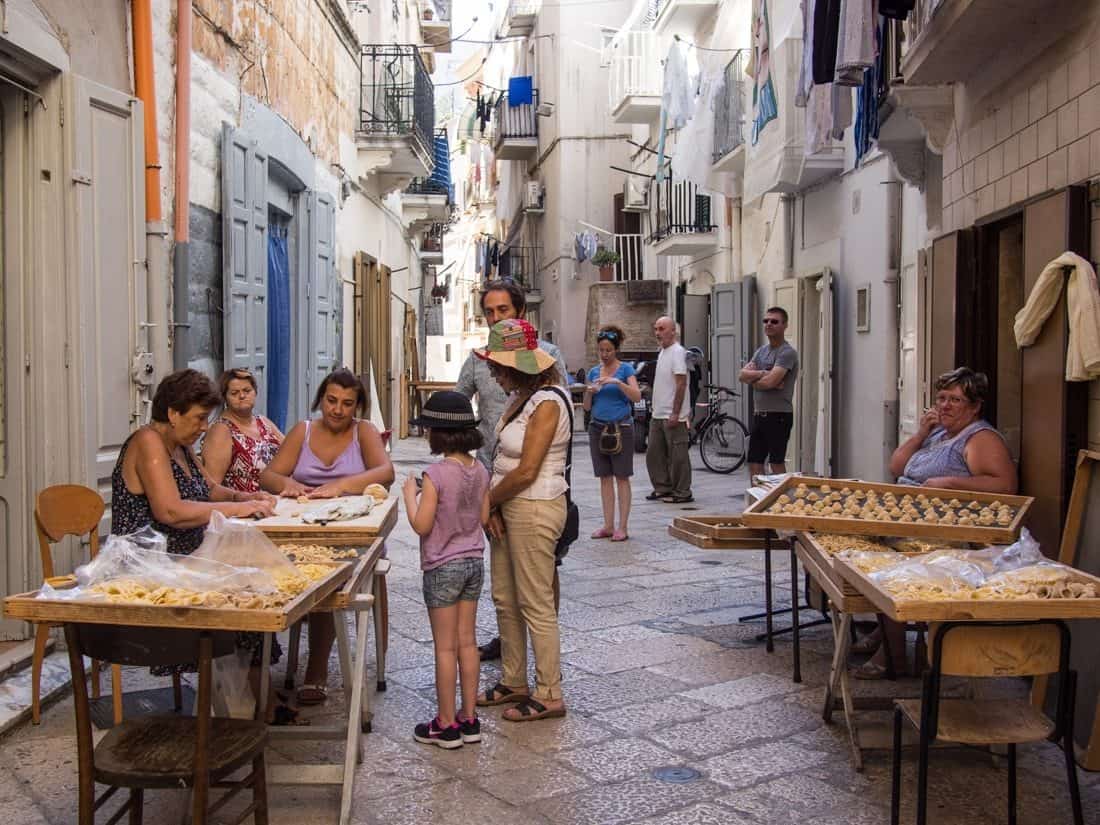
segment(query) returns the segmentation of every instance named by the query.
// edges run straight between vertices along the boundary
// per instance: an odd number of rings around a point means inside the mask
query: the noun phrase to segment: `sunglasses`
[[[618,340],[618,334],[611,332],[602,332],[597,335],[597,340],[600,341],[606,340],[614,343],[614,342]]]
[[[766,318],[762,320],[762,324],[769,325],[778,325],[783,323],[781,319],[776,319]]]

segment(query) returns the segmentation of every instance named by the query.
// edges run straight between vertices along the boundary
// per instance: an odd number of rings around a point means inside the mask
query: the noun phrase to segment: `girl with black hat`
[[[431,454],[444,456],[425,471],[422,483],[411,475],[404,484],[403,495],[410,525],[420,537],[421,566],[423,573],[423,591],[433,635],[438,713],[430,722],[415,725],[414,739],[448,749],[481,741],[480,726],[476,711],[480,658],[475,635],[477,605],[483,582],[484,529],[489,520],[489,476],[485,466],[471,454],[483,444],[469,399],[456,391],[435,392],[426,402],[422,415],[412,423],[427,429]],[[456,712],[456,674],[461,678],[462,712]]]

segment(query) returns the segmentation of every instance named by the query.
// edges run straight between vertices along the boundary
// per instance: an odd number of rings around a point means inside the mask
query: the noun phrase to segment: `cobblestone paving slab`
[[[472,787],[468,780],[452,780],[420,790],[384,798],[356,807],[355,822],[367,825],[462,825],[473,823],[491,823],[495,825],[550,825],[551,821],[532,811],[528,804],[518,808],[478,788]]]
[[[518,808],[522,808],[534,801],[566,794],[574,794],[592,786],[591,778],[564,766],[548,763],[543,760],[535,770],[519,770],[473,780],[486,792]]]
[[[686,808],[643,820],[637,825],[756,825],[755,821],[743,818],[720,806],[709,803],[699,803]]]
[[[824,724],[819,715],[781,701],[769,701],[727,711],[713,712],[701,720],[658,727],[647,734],[648,738],[667,748],[700,758],[722,754],[733,748],[758,741],[785,738],[795,733]]]
[[[647,639],[642,646],[633,641],[623,642],[618,644],[594,645],[589,648],[564,655],[565,661],[594,673],[612,673],[660,663],[666,663],[691,656],[712,655],[723,650],[720,646],[704,640],[684,635],[666,634],[662,637]]]
[[[703,772],[712,780],[730,788],[742,788],[751,786],[770,778],[797,771],[803,771],[822,762],[827,758],[824,754],[809,751],[786,742],[774,742],[752,747],[738,749],[709,759],[702,763]]]
[[[607,725],[625,733],[632,734],[653,730],[660,732],[667,730],[667,726],[698,719],[714,711],[713,707],[678,696],[671,696],[665,699],[639,703],[595,714],[593,718],[602,724]],[[680,748],[678,743],[671,746],[674,750]],[[660,739],[655,736],[650,736],[660,743]]]
[[[516,723],[501,719],[499,715],[502,710],[487,709],[483,717],[494,717],[497,721],[497,731],[515,744],[548,757],[558,752],[594,744],[612,738],[613,731],[575,712],[572,705],[566,717],[545,720],[529,723]]]
[[[613,738],[608,741],[588,747],[577,748],[560,754],[558,759],[600,782],[613,782],[622,780],[660,766],[681,764],[681,760],[677,755],[661,747],[637,738]]]
[[[647,776],[641,776],[619,783],[597,787],[581,793],[539,802],[534,805],[534,809],[555,825],[623,825],[640,821],[684,808],[691,804],[706,801],[720,793],[720,787],[711,782],[703,781],[677,785],[658,782]]]

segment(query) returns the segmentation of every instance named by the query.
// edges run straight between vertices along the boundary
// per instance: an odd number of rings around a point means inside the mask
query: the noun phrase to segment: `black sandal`
[[[280,704],[275,707],[272,720],[269,725],[276,726],[308,726],[311,724],[309,719],[301,719],[298,711],[284,704]]]
[[[499,682],[486,690],[484,694],[484,698],[479,697],[476,702],[477,706],[484,707],[517,703],[525,701],[529,698],[529,694],[526,692],[515,691]]]
[[[561,718],[566,716],[566,708],[563,706],[557,709],[549,709],[533,697],[527,697],[516,705],[512,710],[516,711],[518,717],[509,716],[507,712],[502,716],[505,720],[513,722],[526,722],[549,718]]]

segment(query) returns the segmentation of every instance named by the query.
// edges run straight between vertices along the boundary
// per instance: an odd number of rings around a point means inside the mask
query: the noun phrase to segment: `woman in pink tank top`
[[[394,481],[394,470],[378,430],[369,422],[356,417],[366,412],[366,392],[360,380],[347,369],[341,368],[329,374],[320,384],[311,409],[322,413],[317,418],[296,424],[287,435],[278,452],[261,474],[260,483],[264,489],[285,497],[320,499],[348,495],[360,495],[369,484],[378,483],[388,487]],[[298,693],[299,704],[318,704],[326,700],[327,664],[335,637],[335,626],[330,614],[312,614],[309,623],[309,656],[304,683]]]

